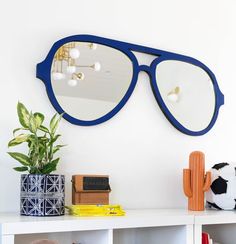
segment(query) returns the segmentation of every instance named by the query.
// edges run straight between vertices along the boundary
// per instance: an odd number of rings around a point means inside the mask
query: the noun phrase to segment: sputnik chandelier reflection
[[[80,72],[80,68],[90,68],[97,72],[101,70],[101,65],[98,61],[90,65],[79,65],[77,62],[80,56],[79,45],[77,42],[70,42],[60,47],[57,51],[54,57],[53,62],[52,70],[51,72],[53,80],[57,81],[61,80],[65,79],[69,74],[69,79],[67,80],[67,84],[72,87],[76,86],[78,82],[78,81],[83,80],[85,79],[85,75],[81,70]],[[87,47],[92,51],[97,49],[97,44],[95,43],[89,43],[88,42]]]
[[[173,103],[175,103],[179,102],[180,98],[180,88],[181,87],[177,86],[175,88],[170,91],[167,95],[168,100]]]

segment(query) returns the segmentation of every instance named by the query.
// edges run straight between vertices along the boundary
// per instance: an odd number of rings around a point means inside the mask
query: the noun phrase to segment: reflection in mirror
[[[199,67],[185,62],[173,60],[166,60],[158,64],[156,68],[156,80],[159,91],[166,106],[177,121],[186,128],[192,131],[200,131],[206,128],[212,120],[215,110],[216,105],[214,87],[211,79],[205,71]]]
[[[130,85],[133,73],[133,66],[131,61],[125,54],[118,50],[110,47],[95,43],[81,42],[70,42],[60,47],[55,54],[51,69],[51,83],[56,98],[62,109],[71,116],[79,120],[90,121],[100,118],[108,113],[117,106],[124,96]]]

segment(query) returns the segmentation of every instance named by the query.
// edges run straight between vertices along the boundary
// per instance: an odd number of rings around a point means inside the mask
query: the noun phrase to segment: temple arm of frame
[[[47,79],[46,75],[45,70],[47,70],[47,68],[44,61],[42,62],[37,64],[36,69],[36,77],[38,78],[45,83],[45,82]]]

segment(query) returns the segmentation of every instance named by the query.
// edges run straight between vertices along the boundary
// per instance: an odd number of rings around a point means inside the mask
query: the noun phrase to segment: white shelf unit
[[[201,244],[201,237],[202,231],[208,232],[214,240],[222,244],[236,244],[236,211],[219,211],[209,210],[202,212],[196,212],[184,210],[166,209],[151,209],[149,210],[126,210],[126,216],[122,217],[73,217],[68,215],[59,217],[26,217],[15,214],[0,214],[0,244],[27,244],[36,239],[42,239],[46,238],[54,240],[58,240],[59,244],[71,244],[75,242],[83,244],[173,244]]]
[[[201,235],[202,231],[204,232],[208,232],[213,240],[218,243],[223,244],[235,244],[236,242],[236,211],[223,211],[211,210],[207,210],[203,212],[193,212],[194,216],[194,243],[197,244],[201,244]]]
[[[46,238],[58,240],[59,244],[72,244],[72,242],[78,242],[82,244],[156,244],[160,243],[171,244],[193,244],[194,216],[187,211],[183,210],[160,209],[158,210],[127,210],[125,217],[77,217],[68,216],[56,217],[26,217],[15,214],[0,214],[1,240],[0,244],[28,244],[33,240],[40,238]]]

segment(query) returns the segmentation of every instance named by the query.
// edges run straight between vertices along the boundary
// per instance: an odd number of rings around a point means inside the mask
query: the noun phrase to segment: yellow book
[[[70,215],[83,217],[88,216],[124,216],[125,214],[125,212],[120,205],[73,205],[65,208],[69,209],[69,213]]]

